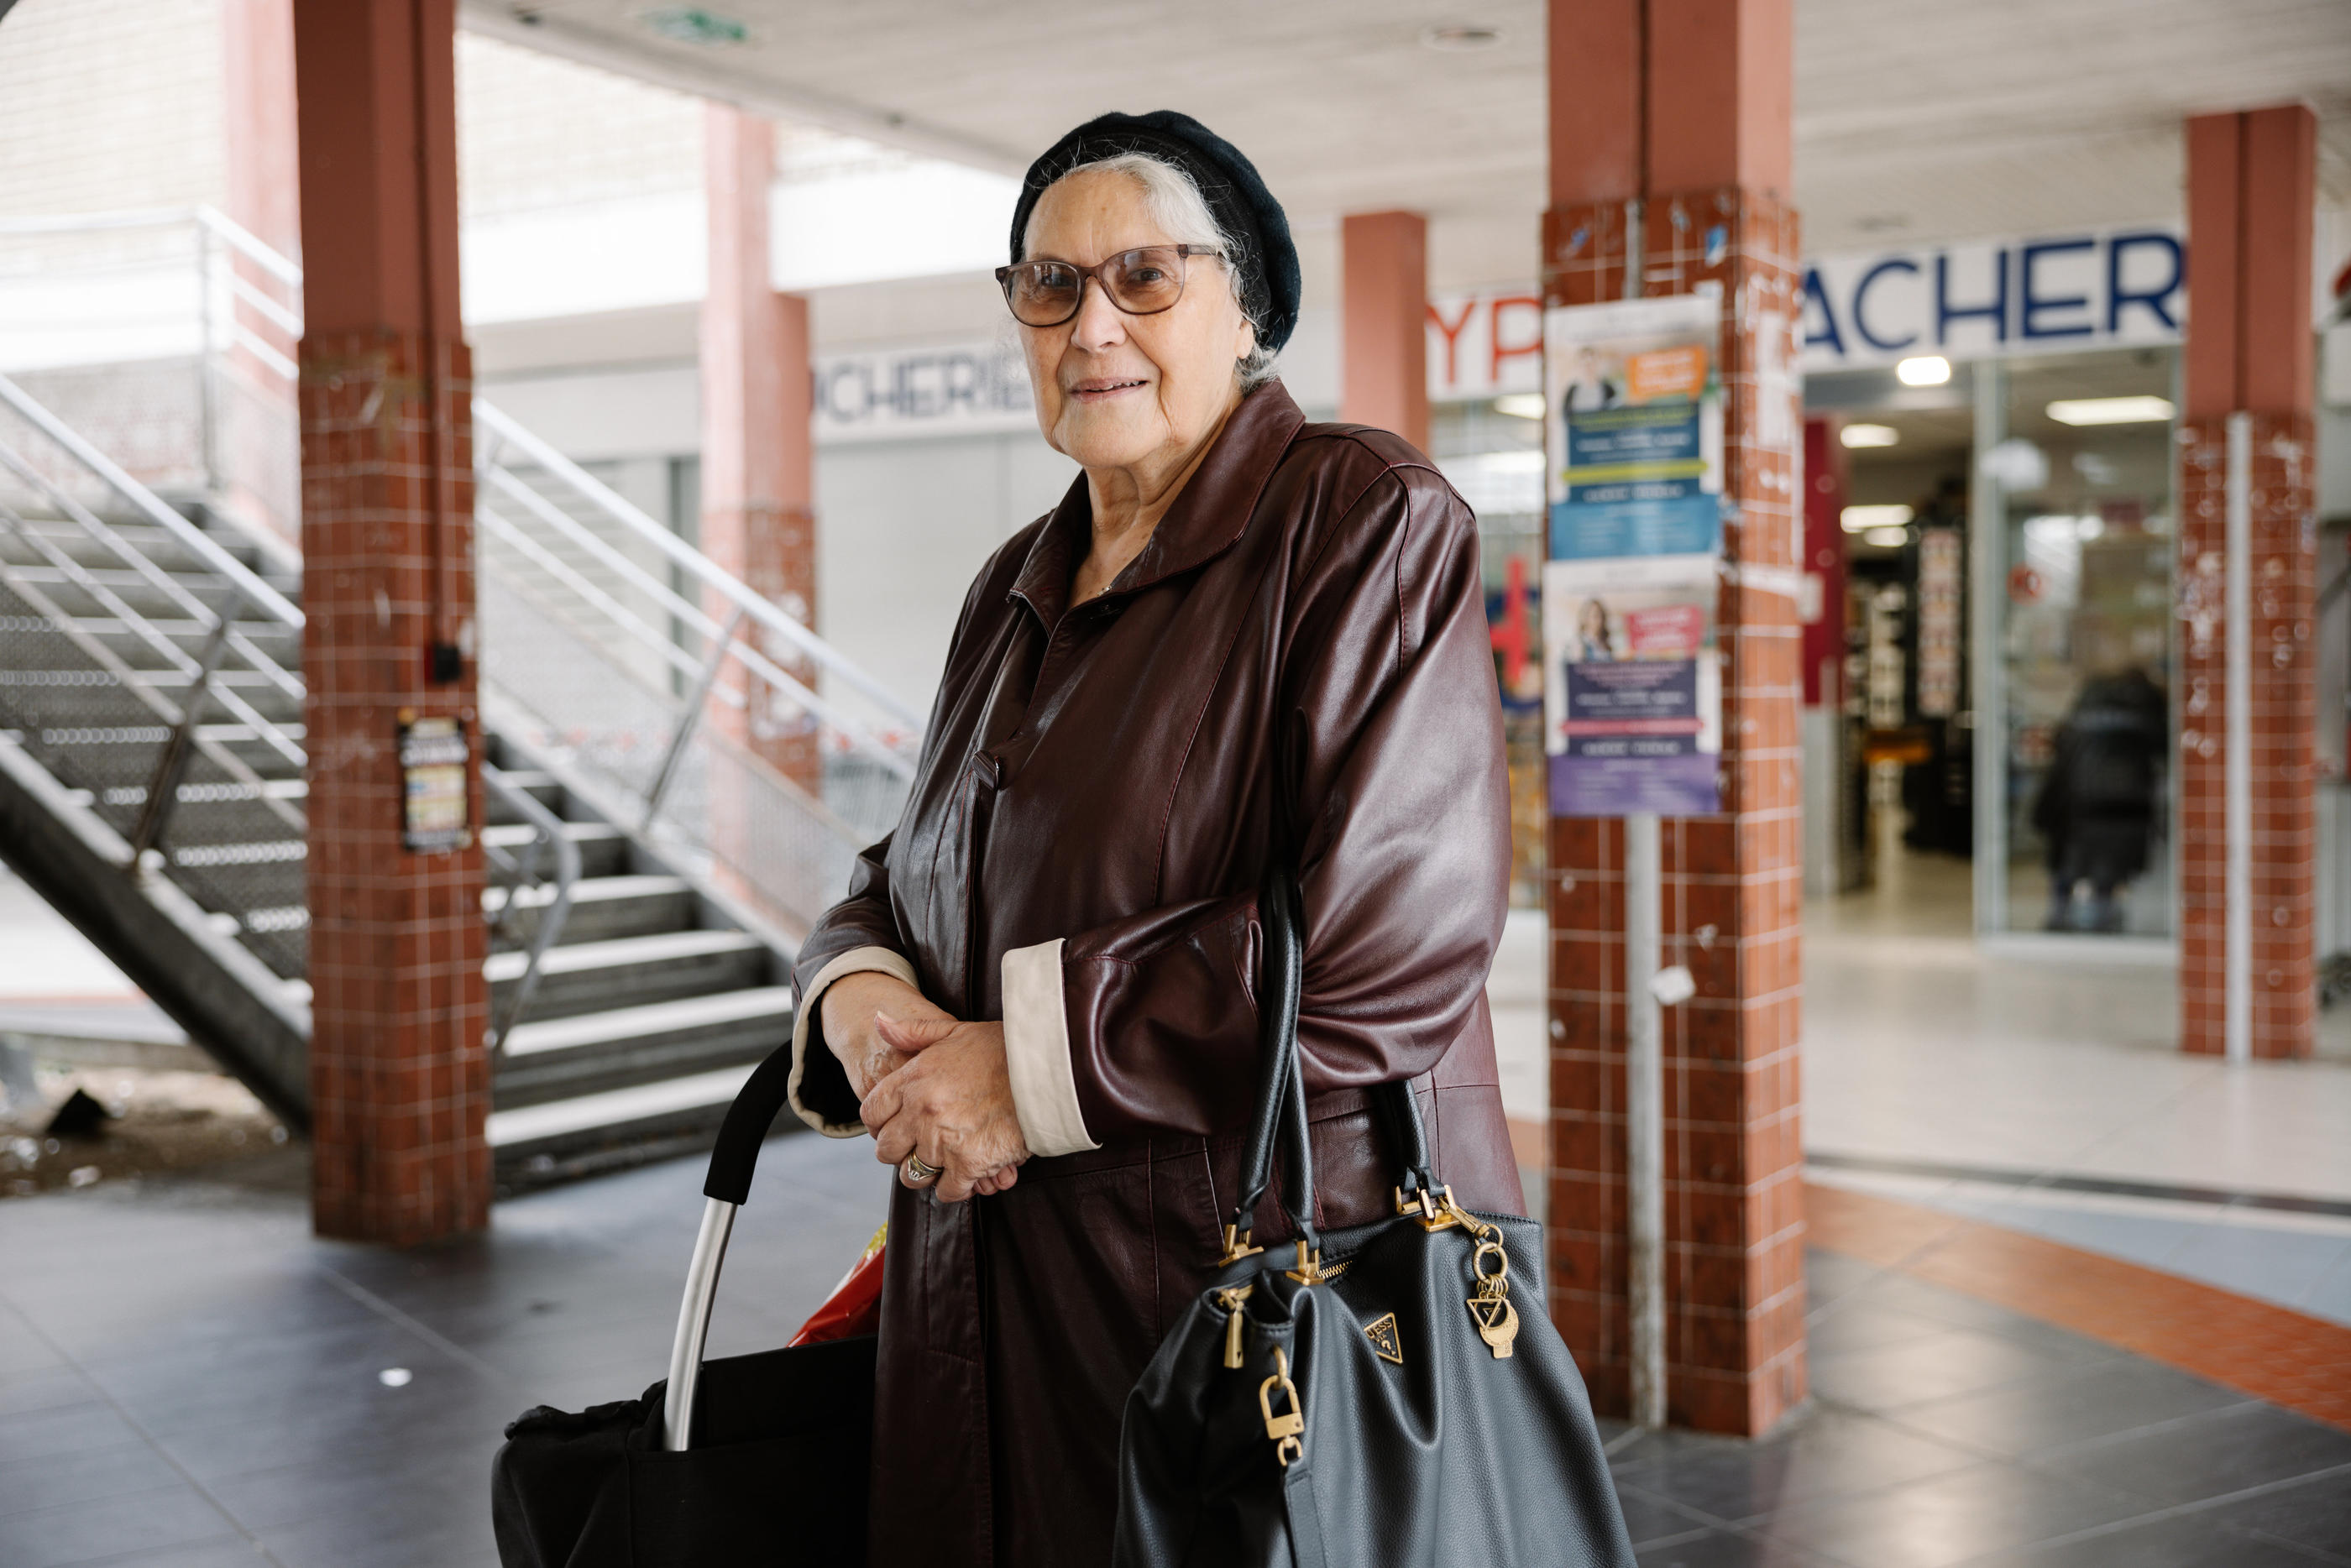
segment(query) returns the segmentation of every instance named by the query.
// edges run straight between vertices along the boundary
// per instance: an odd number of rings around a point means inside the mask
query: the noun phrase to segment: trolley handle
[[[704,1190],[707,1200],[694,1250],[671,1356],[664,1414],[664,1447],[670,1451],[684,1451],[687,1447],[710,1317],[736,1211],[747,1199],[761,1146],[788,1102],[794,1052],[789,1040],[772,1052],[754,1071],[731,1104],[712,1152]]]

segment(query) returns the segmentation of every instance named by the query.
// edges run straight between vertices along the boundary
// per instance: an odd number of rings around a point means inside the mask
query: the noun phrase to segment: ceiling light
[[[2175,415],[2174,404],[2161,397],[2145,395],[2053,400],[2045,407],[2048,417],[2056,421],[2072,426],[2086,426],[2168,421]]]
[[[1909,542],[1907,529],[1900,527],[1870,528],[1864,535],[1865,542],[1873,546],[1885,547],[1899,547]]]
[[[1939,386],[1949,382],[1951,369],[1949,359],[1940,356],[1920,356],[1901,359],[1895,368],[1897,379],[1903,385],[1914,387]]]
[[[1546,466],[1545,453],[1540,448],[1527,448],[1478,454],[1470,460],[1491,473],[1541,473]]]
[[[1494,47],[1502,42],[1502,34],[1495,28],[1471,25],[1450,25],[1426,27],[1421,34],[1421,42],[1428,48],[1443,52],[1472,52]]]
[[[640,18],[653,33],[674,41],[704,46],[732,46],[748,41],[748,26],[737,19],[692,6],[671,6],[646,13]]]
[[[1873,530],[1899,529],[1910,522],[1914,514],[1912,507],[1906,504],[1847,505],[1841,513],[1841,527],[1846,533],[1865,533]]]
[[[1493,400],[1492,406],[1497,413],[1511,417],[1529,420],[1540,420],[1544,417],[1546,405],[1543,393],[1516,393],[1499,396]]]
[[[1839,433],[1842,445],[1848,449],[1893,447],[1899,442],[1899,431],[1893,427],[1873,423],[1856,423],[1844,426]]]

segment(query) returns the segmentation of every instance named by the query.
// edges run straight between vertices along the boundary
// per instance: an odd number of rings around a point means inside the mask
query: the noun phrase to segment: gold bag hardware
[[[1380,1358],[1399,1366],[1403,1365],[1398,1327],[1395,1314],[1391,1312],[1364,1327],[1363,1331]]]
[[[1302,1433],[1304,1427],[1301,1401],[1296,1387],[1289,1376],[1286,1353],[1277,1345],[1273,1351],[1276,1371],[1260,1384],[1259,1398],[1269,1439],[1276,1441],[1278,1456],[1284,1469],[1302,1455]],[[1271,1407],[1271,1392],[1278,1384],[1289,1400],[1290,1411],[1276,1417]]]
[[[1228,1313],[1224,1365],[1228,1369],[1238,1369],[1243,1366],[1242,1342],[1245,1324],[1242,1305],[1253,1293],[1253,1285],[1240,1285],[1217,1291],[1216,1299]]]

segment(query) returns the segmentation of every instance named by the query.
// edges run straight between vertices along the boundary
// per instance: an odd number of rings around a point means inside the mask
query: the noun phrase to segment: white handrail
[[[899,722],[918,730],[923,720],[893,693],[810,630],[483,399],[476,397],[474,405],[476,422],[512,444],[629,530],[666,555],[671,560],[744,608],[752,618],[786,638],[809,657],[851,684]]]
[[[535,515],[596,558],[707,639],[719,636],[719,626],[696,606],[680,597],[503,467],[495,463],[484,472],[490,483],[518,501]],[[794,701],[843,733],[860,750],[867,752],[899,776],[911,779],[913,770],[909,759],[747,644],[737,643],[731,654],[762,680],[788,693]],[[635,620],[604,596],[576,582],[570,585],[614,618]],[[499,527],[512,531],[514,524],[484,511]]]
[[[304,625],[304,613],[194,524],[168,505],[5,377],[0,374],[0,398],[155,524],[169,532],[211,570],[235,583],[249,606],[284,625],[298,628]]]

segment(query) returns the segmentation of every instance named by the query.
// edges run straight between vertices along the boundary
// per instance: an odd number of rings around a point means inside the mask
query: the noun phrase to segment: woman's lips
[[[1148,384],[1141,379],[1124,379],[1100,378],[1081,381],[1070,388],[1070,396],[1082,401],[1100,400],[1139,389]]]

